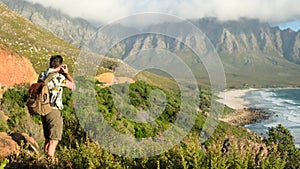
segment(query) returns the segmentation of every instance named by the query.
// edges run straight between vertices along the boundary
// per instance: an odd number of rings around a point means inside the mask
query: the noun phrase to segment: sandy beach
[[[249,88],[251,89],[243,89],[229,90],[222,92],[219,93],[218,96],[220,99],[216,100],[219,102],[227,105],[227,106],[236,110],[234,113],[223,116],[220,120],[221,120],[234,125],[242,125],[249,124],[256,121],[256,120],[261,119],[268,118],[270,114],[262,110],[254,109],[251,108],[246,105],[251,104],[242,98],[242,97],[246,95],[246,93],[250,91],[256,90],[258,89]]]
[[[225,104],[229,107],[237,110],[247,108],[247,106],[246,105],[250,103],[246,101],[242,98],[241,97],[245,95],[248,91],[257,90],[252,88],[251,88],[249,89],[244,89],[228,90],[219,93],[218,96],[220,99],[216,100],[219,102]]]

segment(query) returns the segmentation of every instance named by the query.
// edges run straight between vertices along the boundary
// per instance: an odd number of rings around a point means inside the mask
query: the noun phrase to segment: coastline
[[[251,103],[243,99],[242,97],[246,95],[247,92],[255,90],[261,90],[259,89],[250,88],[248,89],[243,89],[227,90],[218,94],[219,99],[217,101],[228,106],[229,107],[235,110],[233,113],[225,115],[224,116],[220,118],[220,120],[228,123],[234,125],[238,125],[242,126],[248,124],[254,123],[258,120],[269,118],[271,115],[271,113],[266,111],[262,109],[254,109],[248,106],[251,104]]]
[[[300,89],[300,87],[281,87],[277,88],[257,88],[239,89],[229,89],[221,92],[217,95],[219,98],[217,101],[228,106],[229,107],[236,110],[247,108],[249,108],[249,106],[246,106],[250,104],[251,103],[247,101],[242,98],[242,97],[246,95],[247,92],[257,90],[277,90],[296,89]]]
[[[230,90],[226,90],[222,92],[221,92],[217,95],[219,98],[217,101],[221,103],[226,105],[231,108],[237,110],[241,109],[248,108],[247,105],[251,103],[247,101],[242,98],[242,97],[246,95],[247,92],[255,90],[259,90],[258,89],[250,88],[248,89],[240,89]]]
[[[244,108],[245,109],[241,109],[237,110],[233,113],[223,116],[220,120],[228,123],[234,125],[238,125],[242,126],[256,122],[256,121],[269,118],[272,114],[271,112],[268,112],[262,109]]]

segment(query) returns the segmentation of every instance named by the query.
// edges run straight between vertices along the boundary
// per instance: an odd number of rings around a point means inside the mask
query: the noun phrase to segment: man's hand
[[[62,73],[67,74],[68,74],[68,68],[66,64],[62,64],[60,67],[60,68],[62,71]]]
[[[68,68],[66,64],[64,64],[60,66],[62,72],[66,78],[67,79],[66,83],[66,87],[72,90],[75,90],[75,84],[73,79],[68,72]]]

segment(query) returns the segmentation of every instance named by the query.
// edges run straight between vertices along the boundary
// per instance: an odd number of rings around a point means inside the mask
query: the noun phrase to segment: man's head
[[[57,68],[62,64],[63,60],[62,56],[58,55],[55,55],[51,57],[50,60],[50,66],[49,64],[50,68],[55,68],[53,69]]]

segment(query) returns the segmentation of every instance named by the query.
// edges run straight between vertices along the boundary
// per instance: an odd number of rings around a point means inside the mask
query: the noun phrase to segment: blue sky
[[[110,23],[118,19],[126,17],[134,14],[148,12],[153,12],[167,14],[177,16],[188,19],[197,19],[205,17],[215,17],[222,21],[231,20],[235,20],[241,18],[259,19],[261,21],[270,23],[272,25],[278,25],[283,29],[289,27],[295,30],[300,29],[300,12],[299,8],[300,4],[300,0],[41,0],[25,0],[33,2],[39,3],[47,7],[51,7],[59,10],[73,17],[81,17],[90,21],[97,22],[105,24]]]

